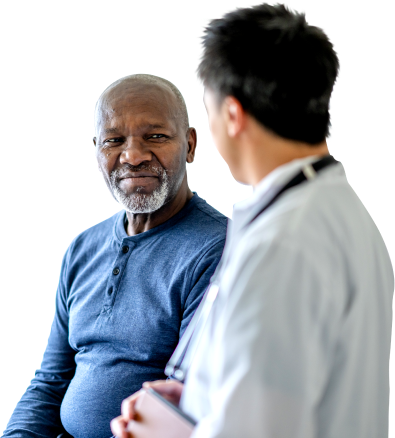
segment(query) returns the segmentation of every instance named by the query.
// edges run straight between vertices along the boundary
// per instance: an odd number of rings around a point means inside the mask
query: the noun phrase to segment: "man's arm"
[[[211,409],[207,416],[201,418],[194,434],[194,438],[271,437],[310,436],[312,404],[322,392],[329,372],[328,366],[334,331],[330,328],[336,326],[337,313],[329,301],[331,295],[326,289],[330,284],[320,268],[320,261],[314,259],[304,252],[290,246],[273,244],[270,248],[263,251],[258,248],[252,249],[244,260],[229,267],[228,285],[229,291],[215,321],[215,331],[210,345],[202,345],[203,351],[198,353],[200,357],[207,356],[205,372],[211,374],[208,402]],[[200,367],[195,372],[192,368],[183,393],[191,402],[196,394],[193,389],[199,384],[199,380],[192,382],[201,371]]]
[[[17,405],[11,417],[4,433],[3,437],[34,438],[53,438],[64,431],[60,418],[60,408],[64,395],[75,372],[75,352],[68,343],[68,315],[66,291],[66,282],[68,251],[63,260],[56,300],[56,311],[47,346],[40,369],[36,371],[35,377]]]
[[[181,338],[191,319],[202,299],[205,291],[209,285],[210,279],[213,275],[222,255],[225,243],[225,239],[222,239],[214,244],[205,251],[201,256],[194,267],[191,277],[190,284],[188,291],[188,295],[185,300],[185,303],[180,330],[180,338]]]
[[[222,255],[225,243],[225,239],[222,239],[204,250],[193,267],[190,277],[189,286],[186,290],[188,295],[183,300],[184,304],[179,333],[179,339],[182,338],[197,309],[200,305],[204,296],[205,292],[210,284],[210,280],[214,273],[218,265]],[[187,349],[184,349],[183,353],[178,361],[178,366],[183,360]],[[175,376],[171,374],[170,378],[175,378]]]

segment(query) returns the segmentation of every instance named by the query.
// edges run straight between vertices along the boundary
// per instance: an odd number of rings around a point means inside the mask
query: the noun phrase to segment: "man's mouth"
[[[131,179],[150,178],[158,178],[158,175],[153,173],[147,172],[130,172],[123,175],[119,178],[120,180],[127,179]]]
[[[151,177],[145,176],[141,176],[143,177],[129,177],[121,179],[120,181],[121,185],[123,183],[134,185],[145,185],[152,182],[156,181],[159,178],[157,177],[149,176]]]

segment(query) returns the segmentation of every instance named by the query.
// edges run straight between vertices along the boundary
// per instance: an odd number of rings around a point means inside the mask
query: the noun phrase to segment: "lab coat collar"
[[[239,232],[258,212],[282,187],[306,165],[314,162],[321,158],[317,155],[293,160],[280,166],[275,169],[259,182],[255,188],[253,194],[247,199],[236,204],[234,208],[232,217],[233,223],[229,234],[233,236]]]

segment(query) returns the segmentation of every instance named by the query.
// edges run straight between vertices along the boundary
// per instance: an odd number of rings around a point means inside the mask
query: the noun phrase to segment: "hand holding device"
[[[178,406],[181,396],[183,388],[183,384],[174,380],[161,380],[153,382],[145,382],[143,385],[143,389],[134,394],[123,401],[121,409],[122,415],[111,421],[111,429],[114,435],[120,438],[138,438],[139,435],[136,435],[136,430],[133,434],[130,426],[128,430],[128,423],[135,423],[143,418],[140,418],[142,414],[138,408],[138,400],[147,390],[151,388],[164,399],[164,403],[169,402],[173,404],[173,408],[177,410],[176,406]],[[147,405],[146,403],[148,399],[148,406],[151,407],[153,406],[151,398],[147,397],[144,403],[143,410]],[[158,407],[154,400],[156,408]],[[161,407],[159,404],[159,410]],[[168,408],[172,406],[167,406]]]

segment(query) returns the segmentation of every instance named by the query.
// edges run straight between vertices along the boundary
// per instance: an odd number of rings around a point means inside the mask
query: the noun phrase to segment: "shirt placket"
[[[129,257],[136,246],[136,243],[129,241],[125,238],[120,246],[117,257],[114,262],[111,269],[108,279],[105,294],[103,309],[106,313],[110,313],[114,305],[117,293],[121,284],[121,281],[125,272]]]

